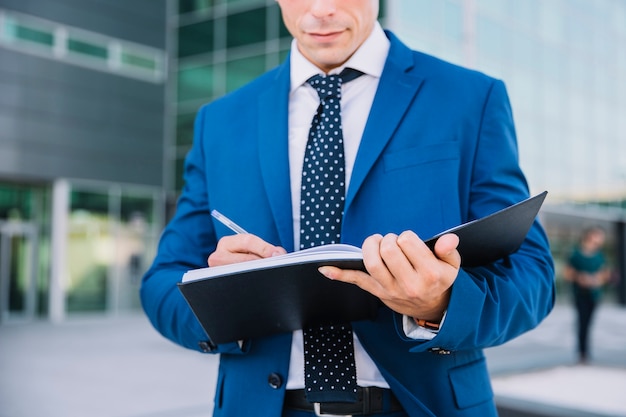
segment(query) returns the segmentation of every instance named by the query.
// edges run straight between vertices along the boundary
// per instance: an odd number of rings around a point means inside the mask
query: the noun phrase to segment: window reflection
[[[194,55],[211,52],[213,50],[214,36],[214,24],[212,20],[209,20],[180,27],[178,34],[178,56],[181,58]]]
[[[108,266],[112,264],[114,249],[112,238],[112,224],[108,214],[109,210],[108,195],[89,192],[73,191],[71,197],[68,231],[67,263],[68,267],[67,298],[67,308],[68,312],[81,311],[104,311],[106,307],[106,301]]]
[[[0,323],[5,319],[20,318],[33,318],[35,315],[45,313],[48,293],[48,270],[49,260],[47,255],[49,248],[49,213],[47,206],[49,195],[44,187],[37,186],[5,183],[0,182]]]
[[[113,187],[103,190],[83,189],[79,187],[71,191],[68,230],[66,299],[68,312],[79,312],[102,311],[115,312],[135,310],[140,307],[138,292],[141,277],[148,266],[148,261],[154,257],[157,235],[155,229],[157,222],[155,218],[155,198],[151,195],[142,195],[133,189],[120,191],[118,187]]]
[[[259,56],[252,57],[236,60],[234,60],[227,63],[227,90],[231,91],[243,85],[253,78],[261,74],[265,71],[265,58],[264,54]]]
[[[178,100],[181,102],[192,100],[204,100],[212,94],[213,76],[213,66],[209,65],[204,65],[204,66],[181,68],[178,73]]]
[[[228,16],[227,21],[227,47],[231,48],[260,42],[264,41],[266,34],[266,7]]]
[[[195,113],[191,113],[179,114],[177,117],[177,144],[180,146],[191,146],[193,139],[193,132],[195,117]]]
[[[207,9],[214,5],[215,0],[179,0],[178,5],[179,13],[181,14],[193,12],[202,11]]]

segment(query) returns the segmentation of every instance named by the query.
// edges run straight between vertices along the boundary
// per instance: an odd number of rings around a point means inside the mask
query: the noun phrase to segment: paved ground
[[[152,329],[142,315],[120,317],[91,317],[73,318],[60,325],[39,322],[24,324],[4,324],[0,326],[0,417],[209,417],[211,413],[217,358],[185,350],[165,340]],[[587,366],[574,366],[573,314],[568,306],[559,306],[541,326],[504,346],[490,349],[487,353],[498,403],[510,409],[531,410],[535,415],[576,417],[581,416],[626,416],[626,309],[605,304],[600,308],[593,334],[594,362]]]
[[[128,317],[71,319],[67,322],[59,325],[40,323],[0,326],[0,417],[208,417],[211,413],[215,371],[218,358],[185,350],[165,340],[153,330],[142,315]]]
[[[599,309],[592,330],[592,362],[587,365],[578,365],[575,353],[574,311],[567,306],[559,305],[547,319],[536,329],[500,347],[487,350],[488,362],[499,406],[515,409],[533,411],[532,415],[568,417],[617,416],[626,417],[626,308],[603,304]]]

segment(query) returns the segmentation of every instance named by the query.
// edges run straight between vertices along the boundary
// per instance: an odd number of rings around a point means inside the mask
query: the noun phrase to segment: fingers
[[[460,267],[461,261],[460,253],[456,250],[459,244],[459,239],[457,235],[449,233],[442,236],[438,239],[435,245],[434,250],[435,255],[441,260],[447,263],[457,269]]]
[[[390,281],[393,277],[387,266],[386,262],[383,259],[383,253],[386,254],[388,262],[393,262],[389,254],[392,249],[393,244],[391,242],[395,240],[395,235],[387,235],[384,237],[378,233],[367,238],[364,242],[362,247],[364,264],[366,269],[371,276],[376,276],[379,281]]]
[[[208,257],[208,266],[214,266],[223,265],[280,255],[286,253],[284,248],[270,244],[254,234],[236,234],[238,235],[225,236],[219,240],[215,251]]]
[[[363,271],[342,269],[331,266],[322,266],[318,271],[328,278],[356,285],[381,299],[384,290],[380,282],[383,278],[373,279],[371,274],[375,274],[379,278],[386,274],[388,280],[392,278],[384,263],[380,257],[379,252],[380,242],[384,237],[378,234],[369,237],[365,240],[362,247],[364,263],[367,273]]]
[[[384,303],[397,312],[418,317],[439,317],[446,308],[449,297],[449,289],[457,276],[461,260],[457,248],[459,241],[457,235],[449,234],[440,237],[435,246],[434,254],[414,232],[407,231],[400,234],[374,235],[367,238],[363,244],[363,258],[367,273],[330,267],[321,267],[320,272],[331,279],[352,283],[380,298]]]

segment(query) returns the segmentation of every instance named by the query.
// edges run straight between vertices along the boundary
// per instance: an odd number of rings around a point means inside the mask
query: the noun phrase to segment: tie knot
[[[319,98],[323,101],[333,96],[339,98],[341,97],[341,90],[342,80],[340,76],[336,75],[329,75],[325,76],[319,75],[315,75],[307,81],[317,91]]]
[[[362,72],[351,68],[345,68],[339,75],[335,74],[329,75],[316,75],[308,79],[307,82],[314,88],[315,88],[321,100],[325,100],[331,97],[341,98],[341,87],[343,83],[353,80],[363,74]]]

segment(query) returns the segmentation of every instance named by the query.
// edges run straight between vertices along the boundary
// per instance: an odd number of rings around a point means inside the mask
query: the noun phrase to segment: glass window
[[[108,59],[108,50],[106,46],[87,41],[74,38],[69,38],[67,45],[68,51],[96,58],[104,59]]]
[[[25,187],[8,185],[0,183],[0,220],[4,219],[15,220],[31,220],[33,217],[33,210],[37,200],[34,199],[35,195],[35,190]]]
[[[215,0],[179,0],[178,5],[179,13],[182,14],[192,12],[205,10],[211,7],[215,4]]]
[[[524,33],[515,31],[511,34],[513,42],[513,44],[509,46],[510,50],[508,55],[512,58],[512,62],[517,64],[517,68],[522,68],[528,71],[530,70],[534,70],[535,62],[536,47],[534,40]]]
[[[227,48],[236,47],[261,42],[266,39],[266,7],[230,15],[227,19]]]
[[[101,193],[78,191],[72,191],[70,199],[70,209],[68,225],[67,256],[68,279],[67,284],[67,308],[68,312],[83,311],[104,311],[106,307],[108,269],[112,262],[115,252],[111,221],[109,217],[109,200],[107,194]]]
[[[283,22],[282,17],[280,20],[279,33],[279,37],[282,38],[291,38],[292,35],[291,34],[286,27]]]
[[[384,19],[386,16],[386,10],[387,4],[386,6],[387,1],[385,0],[380,0],[379,3],[379,19]]]
[[[66,291],[68,312],[103,311],[126,311],[140,309],[138,293],[141,276],[146,269],[154,255],[161,221],[155,208],[158,197],[149,190],[139,190],[123,187],[111,186],[100,189],[74,188],[70,194],[70,206],[68,222],[67,251],[67,274],[68,278]]]
[[[429,0],[412,0],[400,2],[397,6],[399,6],[398,15],[403,17],[403,21],[408,19],[405,18],[411,15],[411,22],[410,27],[421,32],[435,32],[437,27],[440,27],[440,3]]]
[[[612,31],[619,36],[622,37],[626,35],[626,3],[622,2],[615,1],[610,8],[612,9],[609,15],[610,26]]]
[[[182,190],[184,185],[184,180],[183,176],[184,172],[184,166],[185,158],[183,157],[178,157],[175,162],[175,184],[176,190]]]
[[[565,67],[563,64],[565,58],[561,50],[548,44],[543,44],[539,51],[540,55],[540,59],[537,67],[550,82],[562,82],[565,71]]]
[[[214,37],[214,22],[210,20],[180,27],[178,33],[178,56],[181,58],[213,51]]]
[[[213,67],[209,65],[203,65],[205,66],[181,68],[178,73],[178,101],[182,102],[190,100],[206,100],[211,96],[213,84]]]
[[[52,47],[54,43],[54,35],[52,31],[41,28],[35,28],[34,25],[28,25],[17,22],[11,18],[6,18],[5,25],[6,25],[5,32],[9,39],[23,41],[37,44],[45,46]]]
[[[254,78],[265,72],[265,56],[263,55],[231,61],[226,64],[227,72],[227,76],[226,85],[227,91],[231,91],[245,84]]]
[[[588,16],[579,14],[574,12],[570,14],[564,23],[565,36],[567,40],[574,49],[582,51],[591,50],[591,37],[588,35],[591,33],[590,24],[590,17]]]
[[[511,1],[507,2],[508,8],[508,15],[513,16],[518,24],[531,28],[535,27],[537,20],[537,13],[540,8],[540,4],[537,4],[536,0],[525,0],[523,1]]]
[[[0,312],[5,318],[9,314],[21,317],[29,317],[35,314],[44,314],[47,307],[50,258],[49,260],[50,245],[49,241],[50,221],[50,195],[47,188],[38,186],[6,183],[0,182],[0,287],[7,291],[0,303]]]
[[[115,263],[115,272],[111,281],[113,288],[109,293],[111,297],[109,304],[110,309],[117,311],[128,311],[140,308],[139,289],[142,276],[149,266],[155,254],[156,236],[154,229],[155,220],[154,199],[125,192],[121,197],[119,221],[117,225]]]
[[[463,14],[461,7],[458,5],[450,2],[446,2],[444,9],[445,35],[451,39],[460,43],[463,39]]]
[[[157,63],[155,57],[141,54],[129,51],[122,51],[121,57],[121,61],[123,65],[142,69],[151,70],[157,70]]]
[[[540,2],[540,12],[538,18],[538,29],[540,34],[548,41],[555,44],[562,42],[564,38],[564,21],[566,18],[560,5],[553,2]]]
[[[184,114],[177,114],[177,131],[176,146],[189,146],[192,144],[193,140],[195,113],[188,113]]]
[[[81,65],[86,64],[99,65],[101,70],[109,71],[134,78],[139,78],[154,82],[162,82],[164,77],[164,51],[152,47],[133,44],[120,39],[116,39],[99,33],[71,27],[26,15],[12,15],[7,12],[0,24],[0,40],[12,44],[19,45],[24,53],[36,53],[40,55],[45,47],[48,51],[47,57],[63,61],[69,64]],[[110,58],[113,65],[107,65]]]
[[[282,62],[286,60],[290,52],[290,48],[285,48],[287,49],[284,49],[279,52],[279,61]]]
[[[122,193],[120,212],[120,220],[124,223],[136,226],[139,224],[151,224],[155,222],[154,209],[154,199],[151,197],[146,197],[138,193],[131,193],[129,190]]]
[[[272,68],[284,62],[285,61],[290,50],[288,49],[280,49],[276,52],[268,53],[266,56],[266,68]]]
[[[568,116],[569,114],[568,121],[579,133],[583,129],[587,129],[590,122],[589,117],[589,104],[585,96],[580,92],[572,92],[568,101]],[[580,140],[575,147],[580,147],[585,142],[584,140]]]
[[[600,138],[604,138],[608,144],[610,142],[609,138],[614,135],[618,127],[615,121],[619,118],[619,114],[613,114],[613,109],[609,102],[602,100],[598,100],[593,107],[592,111],[594,116],[593,118],[595,123],[594,130],[595,134]]]
[[[592,68],[586,61],[586,57],[581,54],[573,54],[570,58],[571,65],[568,65],[569,75],[570,87],[576,90],[584,90],[592,87],[593,80],[592,75]]]
[[[553,83],[549,81],[542,87],[542,108],[541,113],[546,119],[559,124],[564,118],[564,101],[568,100],[562,93],[562,89],[559,88]]]
[[[264,0],[225,0],[225,2],[230,6],[228,7],[235,6],[256,6],[265,4],[267,2]]]
[[[479,16],[476,29],[477,33],[477,41],[480,53],[485,55],[486,58],[500,59],[504,56],[503,37],[503,30],[500,24],[489,18],[484,16]]]
[[[267,7],[268,24],[274,24],[271,22],[278,22],[278,33],[277,35],[280,39],[285,38],[291,38],[291,35],[287,29],[282,18],[281,11],[277,3]],[[272,38],[276,35],[273,28],[268,28],[268,39]]]
[[[490,15],[503,16],[505,13],[505,9],[507,2],[500,0],[482,0],[476,3],[479,9],[486,14]]]

